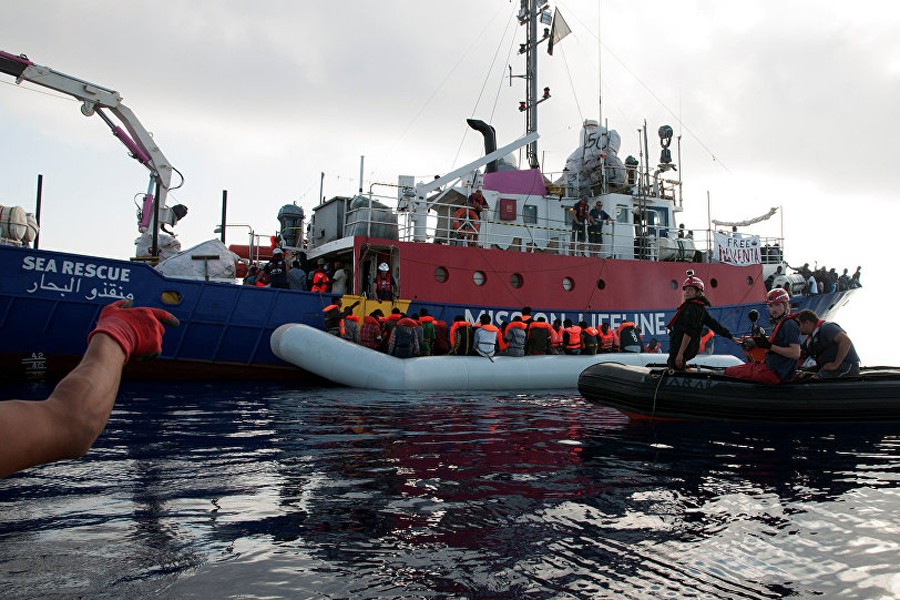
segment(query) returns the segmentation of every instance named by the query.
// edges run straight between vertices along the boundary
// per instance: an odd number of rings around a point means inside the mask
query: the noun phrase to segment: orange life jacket
[[[502,335],[499,329],[495,325],[488,323],[490,324],[481,325],[479,324],[474,327],[475,329],[482,328],[487,331],[495,332],[497,341],[497,348],[501,351],[506,349],[508,345],[503,339]]]
[[[323,292],[323,293],[327,291],[327,285],[330,281],[329,277],[322,270],[318,270],[314,273],[313,280],[313,284],[310,291],[317,292]]]
[[[565,349],[581,349],[581,326],[574,325],[563,330],[568,334],[568,341],[565,345]]]
[[[615,334],[612,329],[608,329],[604,335],[602,329],[598,331],[598,335],[600,342],[600,349],[606,351],[610,351],[614,348]]]
[[[699,353],[703,353],[705,349],[707,343],[714,337],[715,333],[710,329],[706,334],[701,336],[699,346]]]

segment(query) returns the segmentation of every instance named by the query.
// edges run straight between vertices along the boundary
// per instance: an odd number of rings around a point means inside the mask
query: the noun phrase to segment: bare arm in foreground
[[[25,468],[53,461],[83,456],[103,430],[116,400],[123,367],[131,355],[150,355],[160,353],[163,328],[161,323],[177,325],[177,319],[165,311],[145,308],[131,309],[123,300],[103,308],[96,328],[89,337],[88,348],[82,360],[57,386],[46,400],[38,401],[9,400],[0,402],[0,478]]]

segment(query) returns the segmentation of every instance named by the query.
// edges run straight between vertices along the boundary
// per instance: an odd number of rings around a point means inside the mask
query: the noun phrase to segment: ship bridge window
[[[664,208],[648,208],[646,212],[646,220],[648,231],[653,237],[668,237],[668,229],[669,225],[668,210]]]
[[[537,224],[538,220],[538,215],[537,206],[533,205],[523,205],[522,210],[523,224],[533,225]]]

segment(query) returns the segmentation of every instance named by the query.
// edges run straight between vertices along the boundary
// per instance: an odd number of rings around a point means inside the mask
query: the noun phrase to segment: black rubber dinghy
[[[721,370],[699,369],[689,372],[670,373],[664,368],[635,367],[612,363],[592,365],[581,373],[578,384],[579,391],[588,402],[617,409],[632,418],[712,421],[821,422],[871,422],[900,421],[900,369],[893,367],[862,368],[861,377],[832,380],[809,380],[778,385],[763,385],[725,377]]]

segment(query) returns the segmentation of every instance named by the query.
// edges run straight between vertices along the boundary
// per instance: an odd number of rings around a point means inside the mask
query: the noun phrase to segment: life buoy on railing
[[[471,237],[478,233],[480,223],[478,215],[473,209],[465,207],[461,207],[455,211],[451,225],[453,232],[460,237]]]

